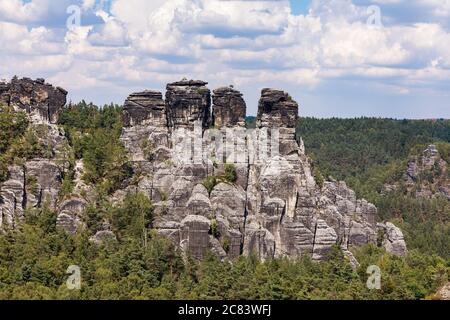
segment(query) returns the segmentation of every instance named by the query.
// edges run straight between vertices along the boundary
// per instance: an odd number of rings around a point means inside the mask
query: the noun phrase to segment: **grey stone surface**
[[[222,127],[245,126],[246,108],[246,104],[243,98],[242,93],[230,87],[223,87],[218,89],[214,90],[213,99],[213,125],[218,128]]]
[[[201,144],[208,154],[218,152],[217,146],[212,138],[222,134],[226,143],[235,147],[240,156],[227,154],[224,159],[233,162],[238,175],[236,183],[218,183],[210,194],[202,184],[206,177],[214,175],[220,178],[224,173],[224,163],[214,163],[209,157],[200,157],[200,163],[184,164],[164,162],[154,158],[141,157],[142,174],[146,177],[138,186],[139,190],[146,193],[156,204],[155,227],[163,234],[198,258],[204,257],[207,251],[212,250],[222,257],[234,258],[241,254],[255,254],[264,259],[281,256],[297,257],[308,254],[316,260],[325,259],[333,245],[340,245],[352,263],[356,264],[350,253],[350,248],[376,242],[377,234],[376,220],[377,208],[364,200],[357,199],[355,194],[344,182],[326,181],[322,189],[317,185],[312,174],[311,166],[303,144],[295,140],[295,128],[298,116],[298,104],[285,92],[272,89],[263,90],[259,106],[257,129],[242,139],[239,130],[233,130],[241,127],[245,109],[240,93],[233,88],[220,88],[214,91],[212,114],[209,109],[210,93],[206,82],[185,80],[168,85],[165,104],[167,112],[168,126],[164,129],[156,122],[141,123],[125,129],[122,138],[131,155],[142,154],[138,143],[131,141],[146,140],[155,141],[154,132],[161,132],[169,139],[180,132],[183,136],[195,140],[194,123],[200,121],[203,130],[200,134]],[[268,149],[261,153],[260,138],[268,135],[272,128],[278,128],[279,153],[274,154]],[[161,142],[163,146],[176,155],[187,151],[182,148],[176,149],[169,143]],[[221,130],[207,129],[210,123]]]
[[[44,79],[32,80],[28,78],[19,79],[14,77],[10,83],[0,83],[0,103],[4,103],[12,107],[17,111],[25,111],[29,118],[29,129],[35,133],[38,139],[38,143],[46,150],[44,158],[37,158],[26,161],[25,159],[15,159],[14,163],[21,163],[9,167],[9,177],[7,181],[0,185],[0,225],[14,228],[19,221],[23,218],[27,211],[37,208],[41,208],[45,205],[56,211],[60,200],[59,195],[61,188],[63,171],[68,167],[66,151],[67,143],[63,130],[56,125],[60,114],[66,102],[67,92],[63,89],[47,84]]]
[[[59,213],[57,220],[57,226],[64,229],[67,232],[71,234],[75,234],[83,227],[82,216],[83,212],[87,205],[87,203],[85,200],[78,198],[74,197],[64,201],[60,204],[58,209]]]
[[[383,230],[385,235],[383,245],[387,252],[391,253],[397,256],[406,256],[408,252],[407,248],[402,231],[392,223],[389,222],[385,224],[379,224],[378,227]]]
[[[415,156],[410,159],[405,173],[406,181],[406,185],[410,193],[417,197],[432,198],[439,196],[443,196],[450,200],[450,181],[448,172],[449,168],[449,164],[444,159],[435,145],[429,145],[423,152],[421,155]]]
[[[38,79],[34,81],[28,78],[19,79],[17,78],[13,78],[7,91],[5,91],[5,86],[3,86],[3,93],[0,91],[3,101],[8,101],[10,105],[20,110],[24,110],[33,117],[36,121],[39,120],[45,123],[49,123],[56,124],[62,109],[66,103],[66,99],[67,93],[64,89],[47,84],[43,79]]]
[[[145,91],[130,95],[124,103],[124,126],[121,139],[128,153],[134,175],[126,187],[114,193],[111,198],[112,203],[120,204],[128,191],[143,192],[154,202],[154,226],[159,233],[169,238],[186,253],[200,260],[211,250],[222,259],[254,254],[263,259],[285,256],[294,257],[309,255],[315,260],[326,259],[327,254],[334,245],[340,246],[353,265],[357,264],[350,252],[351,248],[377,241],[377,207],[359,198],[344,182],[326,181],[321,187],[316,183],[303,143],[295,140],[295,128],[298,117],[298,105],[286,92],[264,88],[259,105],[257,128],[251,132],[244,131],[245,104],[239,91],[232,88],[221,88],[214,91],[213,106],[211,111],[211,94],[204,81],[184,80],[167,85],[166,99],[157,91]],[[14,223],[15,219],[22,217],[27,207],[39,207],[45,197],[51,198],[52,206],[59,211],[58,226],[73,234],[83,228],[82,214],[92,195],[91,188],[81,180],[84,168],[82,159],[76,163],[74,194],[61,200],[59,194],[64,166],[58,162],[60,145],[64,143],[63,134],[49,124],[52,146],[56,151],[47,159],[33,159],[24,165],[10,168],[10,179],[0,187],[2,218],[1,223]],[[43,89],[57,96],[61,89],[51,89],[42,81],[32,82],[25,80],[14,85],[20,89],[11,90],[7,84],[0,84],[0,96],[3,100],[12,91],[17,105],[24,108],[28,102],[40,101],[34,108],[41,111],[45,109],[42,105],[50,101],[63,101],[58,98],[44,98]],[[385,247],[398,255],[407,253],[400,229],[390,224],[383,226],[386,232]],[[186,149],[175,144],[177,135],[192,141],[199,137],[203,151],[197,159],[190,146]],[[90,239],[99,244],[106,238],[115,236],[109,228],[105,226]],[[234,163],[237,181],[225,181],[225,162]],[[227,146],[234,146],[232,154],[227,147],[223,159],[216,159],[220,151],[214,137],[222,138]],[[204,185],[206,177],[216,176],[217,183],[209,192]],[[186,151],[192,163],[174,161]],[[267,136],[272,140],[265,150],[260,139]],[[48,109],[47,118],[53,121],[57,113]],[[273,153],[275,139],[279,146],[279,152]],[[195,131],[195,122],[201,123],[200,132]],[[17,92],[25,92],[23,99],[17,98]],[[32,179],[35,185],[31,193],[29,183]],[[221,130],[212,129],[212,124]]]

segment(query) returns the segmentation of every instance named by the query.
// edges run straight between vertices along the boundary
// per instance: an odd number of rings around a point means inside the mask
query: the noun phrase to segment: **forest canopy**
[[[316,177],[326,180],[329,176],[344,180],[362,196],[375,203],[380,210],[380,219],[393,221],[403,228],[410,252],[407,257],[401,258],[393,256],[375,245],[368,245],[353,252],[360,265],[354,269],[338,247],[329,253],[328,260],[319,263],[306,256],[295,260],[282,258],[260,261],[254,256],[240,257],[234,261],[221,261],[211,253],[202,262],[185,255],[166,239],[159,236],[151,229],[154,211],[152,201],[143,193],[128,193],[123,204],[112,204],[107,197],[130,175],[124,148],[119,139],[122,127],[121,106],[108,105],[101,108],[82,102],[67,106],[59,121],[74,152],[74,160],[83,158],[86,166],[85,182],[96,186],[97,200],[88,206],[82,216],[87,228],[73,237],[56,228],[56,213],[45,205],[38,209],[29,210],[17,230],[8,230],[0,234],[0,299],[417,299],[434,299],[437,289],[448,281],[450,268],[449,240],[449,220],[450,206],[447,199],[419,199],[400,191],[385,195],[381,194],[381,185],[401,181],[408,157],[430,143],[437,143],[446,156],[450,141],[450,121],[418,121],[362,118],[358,119],[325,119],[301,118],[296,133],[304,140],[308,154],[312,158]],[[5,173],[8,163],[4,158],[27,135],[27,123],[24,115],[2,107],[0,111],[0,163]],[[101,243],[90,240],[106,215],[112,223],[111,227],[117,236]],[[368,290],[366,283],[368,279],[367,268],[371,265],[380,266],[382,273],[382,290]],[[71,265],[80,266],[82,281],[81,290],[68,290],[66,283],[68,277],[67,268]],[[236,180],[236,170],[230,166],[223,177],[211,177],[232,182]],[[73,183],[73,172],[66,175],[65,182],[68,194]],[[247,118],[248,127],[254,127],[254,119]]]

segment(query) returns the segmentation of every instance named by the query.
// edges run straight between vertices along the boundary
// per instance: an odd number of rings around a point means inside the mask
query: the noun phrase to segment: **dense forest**
[[[394,257],[375,245],[364,246],[353,253],[361,264],[355,271],[338,248],[330,253],[328,261],[317,263],[306,257],[297,260],[279,259],[260,261],[254,257],[241,257],[234,261],[221,262],[212,254],[201,262],[184,256],[170,242],[151,231],[143,238],[141,225],[152,226],[153,204],[143,193],[128,194],[122,204],[109,203],[108,197],[130,173],[124,149],[119,138],[122,125],[120,106],[110,105],[100,108],[84,102],[66,107],[60,121],[73,152],[70,156],[72,163],[64,177],[63,188],[69,194],[73,185],[73,161],[84,158],[86,171],[83,180],[95,186],[96,201],[87,207],[83,217],[87,228],[73,237],[56,228],[56,214],[44,204],[40,209],[28,210],[18,229],[0,233],[0,299],[415,299],[434,298],[438,288],[448,281],[450,268],[449,239],[449,224],[450,206],[447,199],[418,199],[400,189],[387,195],[382,194],[382,186],[387,183],[400,182],[409,156],[429,143],[441,143],[444,150],[450,141],[450,121],[400,121],[384,119],[334,119],[322,120],[306,118],[300,120],[298,130],[313,161],[316,177],[322,179],[330,176],[344,180],[362,196],[379,206],[381,218],[393,220],[404,229],[410,251],[406,258]],[[3,107],[0,111],[0,178],[5,174],[7,165],[21,157],[30,157],[43,151],[35,141],[35,132],[30,132],[22,114]],[[118,238],[99,244],[89,240],[98,223],[107,215]],[[382,290],[369,290],[365,284],[369,276],[366,271],[369,265],[378,265],[382,272]],[[67,290],[67,268],[71,265],[80,265],[82,280],[81,290]]]
[[[442,157],[450,164],[450,120],[402,120],[367,118],[353,119],[324,119],[302,118],[298,125],[297,136],[303,138],[308,155],[312,158],[316,175],[320,178],[331,177],[344,181],[362,197],[378,206],[380,219],[394,221],[404,232],[409,248],[418,249],[425,253],[435,253],[447,259],[450,259],[450,203],[445,197],[436,197],[432,199],[418,198],[408,193],[402,185],[405,175],[409,159],[422,153],[429,144],[436,144]],[[385,185],[399,183],[399,188],[393,192],[385,194],[383,190]]]

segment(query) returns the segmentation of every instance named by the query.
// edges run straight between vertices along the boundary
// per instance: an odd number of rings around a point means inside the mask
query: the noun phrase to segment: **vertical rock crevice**
[[[258,107],[257,128],[243,138],[239,134],[245,126],[246,105],[241,93],[232,87],[223,87],[210,92],[205,81],[184,79],[167,85],[165,100],[161,92],[150,90],[131,94],[125,102],[123,111],[124,125],[121,139],[129,155],[135,173],[140,175],[135,184],[115,193],[111,200],[119,203],[128,190],[145,193],[154,203],[156,216],[154,225],[158,232],[172,239],[175,244],[188,243],[187,249],[198,258],[203,258],[209,249],[222,257],[234,258],[238,255],[256,253],[263,259],[281,256],[296,257],[307,253],[317,260],[324,259],[333,245],[347,243],[347,248],[374,241],[376,208],[364,201],[357,200],[355,194],[343,183],[328,180],[321,189],[315,182],[304,147],[295,140],[295,131],[298,120],[299,106],[287,92],[274,89],[263,89]],[[16,174],[0,188],[4,203],[0,205],[2,212],[10,212],[10,205],[19,201],[23,212],[30,204],[35,205],[27,191],[26,175],[31,174],[37,179],[41,191],[37,205],[46,197],[52,199],[52,205],[59,210],[58,223],[71,233],[76,233],[80,222],[79,215],[86,203],[75,197],[57,206],[61,171],[53,158],[48,160],[36,159],[27,163],[23,170],[23,181],[17,180],[20,174]],[[54,124],[65,102],[65,90],[47,85],[44,80],[14,79],[9,85],[0,84],[0,99],[28,112],[33,120],[50,126]],[[201,123],[201,146],[207,150],[216,150],[216,142],[211,137],[222,133],[223,142],[235,147],[234,154],[226,154],[216,165],[208,154],[196,159],[197,146],[180,147],[175,140],[177,136],[196,142],[195,123]],[[403,252],[399,244],[402,240],[400,233],[389,226],[390,241],[385,244],[399,253]],[[234,163],[237,179],[234,183],[223,180],[226,162]],[[211,172],[219,178],[209,191],[204,185]],[[187,163],[174,161],[183,153],[189,154]],[[267,144],[257,143],[262,137],[268,137]]]

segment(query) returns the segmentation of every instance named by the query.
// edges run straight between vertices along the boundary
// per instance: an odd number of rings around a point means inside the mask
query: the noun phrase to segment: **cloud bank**
[[[293,14],[294,1],[172,0],[118,0],[106,1],[86,0],[82,1],[58,0],[0,0],[0,39],[1,77],[9,78],[13,75],[37,77],[44,76],[49,81],[68,89],[74,101],[83,98],[99,103],[116,102],[121,103],[130,92],[147,88],[163,89],[165,83],[185,77],[209,80],[211,87],[233,84],[243,91],[249,103],[249,113],[255,113],[259,91],[262,87],[276,87],[288,90],[302,105],[302,114],[321,116],[383,116],[417,118],[450,117],[450,36],[448,23],[450,16],[450,0],[377,0],[373,1],[339,0],[314,0],[309,3],[309,13],[300,15]],[[80,13],[81,24],[66,26],[66,22],[75,13]],[[367,24],[377,19],[373,5],[380,9],[379,24]],[[79,11],[67,10],[78,5]]]

